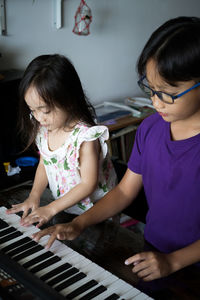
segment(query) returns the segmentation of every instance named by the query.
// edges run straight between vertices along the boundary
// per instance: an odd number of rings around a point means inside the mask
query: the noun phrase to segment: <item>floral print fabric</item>
[[[80,214],[94,205],[92,204],[102,197],[116,185],[116,175],[111,161],[108,155],[108,151],[106,141],[108,139],[109,135],[107,127],[103,126],[96,126],[90,127],[82,123],[78,123],[75,127],[66,141],[62,146],[54,151],[50,151],[48,147],[48,132],[45,127],[41,127],[36,139],[36,143],[42,156],[48,179],[50,189],[54,198],[57,199],[61,197],[74,187],[81,182],[79,162],[79,152],[81,145],[84,141],[93,141],[99,138],[101,149],[99,161],[99,166],[98,187],[94,193],[85,199],[82,200],[77,204],[67,209],[67,212],[75,214]]]

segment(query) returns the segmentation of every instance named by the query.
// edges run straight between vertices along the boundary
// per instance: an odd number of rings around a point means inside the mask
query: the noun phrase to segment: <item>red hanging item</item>
[[[89,28],[90,24],[92,21],[92,17],[91,10],[86,3],[85,0],[81,0],[80,4],[77,10],[74,19],[75,17],[75,24],[73,30],[74,33],[80,35],[89,35],[90,33]]]

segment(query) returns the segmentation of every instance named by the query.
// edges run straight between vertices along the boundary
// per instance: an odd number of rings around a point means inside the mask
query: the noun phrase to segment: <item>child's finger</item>
[[[29,209],[24,209],[23,214],[21,218],[23,221],[28,215]]]
[[[46,223],[44,219],[41,219],[36,226],[38,228],[39,228]]]
[[[140,254],[137,254],[133,256],[128,258],[128,259],[125,260],[125,265],[129,265],[132,264],[136,265],[137,264],[141,261],[141,257]]]
[[[44,236],[48,234],[49,234],[48,229],[49,228],[42,230],[35,233],[31,236],[32,238],[33,239],[37,242]]]
[[[22,210],[21,206],[17,205],[12,205],[12,208],[6,210],[6,213],[9,214],[20,212]]]
[[[45,245],[45,249],[49,249],[52,245],[56,239],[56,235],[55,234],[51,234],[51,235],[46,246]]]

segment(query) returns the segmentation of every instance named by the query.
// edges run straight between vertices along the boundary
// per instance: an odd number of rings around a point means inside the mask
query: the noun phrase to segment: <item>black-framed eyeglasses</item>
[[[162,101],[168,104],[173,104],[175,99],[179,98],[185,94],[189,92],[199,86],[200,86],[200,82],[197,83],[190,88],[186,90],[181,93],[176,95],[172,95],[161,91],[156,91],[149,87],[145,81],[146,79],[146,74],[139,79],[138,84],[142,91],[150,98],[151,98],[155,95]]]

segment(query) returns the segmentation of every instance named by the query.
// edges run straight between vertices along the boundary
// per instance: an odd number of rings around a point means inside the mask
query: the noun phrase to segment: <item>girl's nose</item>
[[[157,110],[164,107],[165,105],[163,101],[161,100],[160,99],[156,94],[155,95],[151,97],[152,103],[155,109]]]

